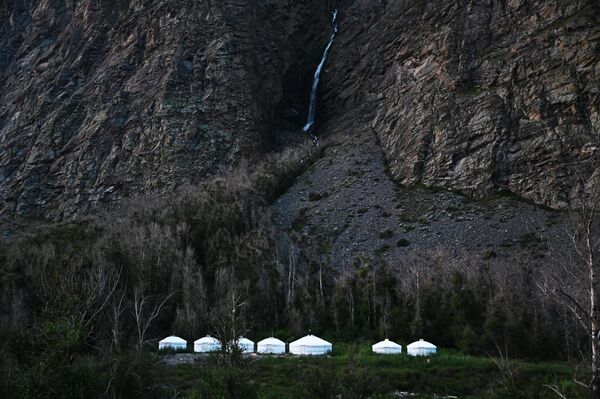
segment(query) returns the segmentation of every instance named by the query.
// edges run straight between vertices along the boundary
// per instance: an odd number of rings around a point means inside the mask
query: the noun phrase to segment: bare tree
[[[558,384],[551,384],[553,385],[548,384],[544,384],[543,386],[549,389],[556,394],[559,398],[563,399],[567,399],[567,397],[565,393],[563,392]]]
[[[121,333],[122,317],[125,312],[126,306],[126,301],[127,285],[125,285],[120,295],[113,295],[108,317],[111,327],[110,336],[111,344],[113,348],[119,348],[121,341]]]
[[[571,222],[567,235],[569,247],[560,255],[557,267],[550,271],[538,285],[542,292],[554,298],[558,303],[572,314],[580,327],[587,337],[588,345],[587,358],[589,374],[586,380],[576,377],[575,381],[591,391],[593,398],[600,398],[600,322],[598,304],[599,291],[598,284],[599,265],[597,260],[600,249],[600,233],[599,229],[600,207],[600,187],[596,184],[582,190],[570,212]]]
[[[173,292],[163,298],[155,298],[152,296],[144,294],[141,288],[136,288],[134,291],[134,295],[133,308],[131,312],[135,320],[137,336],[136,349],[140,351],[148,341],[146,337],[147,332],[152,323],[160,314],[161,310],[166,303],[174,294]]]
[[[290,244],[289,251],[289,258],[288,279],[287,288],[288,286],[287,299],[287,306],[293,306],[294,300],[295,289],[296,279],[296,269],[298,262],[298,249],[294,244]]]
[[[246,312],[248,305],[247,301],[234,284],[231,284],[225,300],[213,315],[212,325],[216,337],[221,341],[223,357],[224,361],[230,365],[238,364],[242,353],[242,349],[239,345],[239,339],[248,333],[247,313]]]
[[[180,276],[181,295],[178,306],[176,310],[176,316],[174,324],[176,330],[184,332],[189,335],[194,335],[206,322],[208,303],[206,288],[201,268],[196,264],[194,252],[191,247],[187,247],[182,253],[178,254],[178,259],[176,262],[176,269],[181,272]]]
[[[95,262],[89,266],[85,265],[83,260],[75,261],[65,265],[66,270],[62,272],[57,270],[48,260],[47,249],[43,249],[41,261],[38,260],[39,270],[36,270],[36,291],[42,300],[47,311],[62,309],[62,317],[80,326],[86,331],[85,340],[91,337],[95,330],[99,320],[111,301],[120,283],[122,272],[122,268],[117,269],[101,262]],[[71,298],[70,302],[61,300],[61,298]]]

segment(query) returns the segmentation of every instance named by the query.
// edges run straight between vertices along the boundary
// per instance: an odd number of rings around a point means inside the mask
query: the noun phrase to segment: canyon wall
[[[447,187],[479,198],[500,191],[508,191],[541,204],[558,208],[568,206],[583,186],[600,183],[600,3],[592,1],[499,1],[487,0],[455,1],[359,0],[348,4],[341,17],[341,31],[333,51],[327,75],[326,105],[328,114],[344,114],[360,122],[365,128],[374,130],[381,144],[393,179],[407,185],[419,184]]]
[[[169,191],[180,185],[197,181],[251,154],[260,153],[270,143],[275,112],[283,95],[283,77],[299,63],[312,64],[329,29],[326,2],[285,0],[250,1],[238,0],[117,0],[8,0],[0,4],[0,211],[4,215],[36,215],[58,219],[81,213],[101,204],[109,204],[124,196],[158,190]]]
[[[286,114],[301,130],[311,77],[330,32],[327,0],[255,0],[118,0],[10,0],[0,3],[0,216],[32,215],[61,220],[134,194],[169,190],[198,181],[245,158],[256,159],[272,148],[278,117]],[[347,118],[376,133],[393,179],[405,185],[441,186],[480,198],[504,190],[550,207],[567,207],[583,185],[599,184],[600,149],[600,7],[596,1],[494,1],[340,0],[340,29],[324,73],[317,114],[321,121],[333,117]]]

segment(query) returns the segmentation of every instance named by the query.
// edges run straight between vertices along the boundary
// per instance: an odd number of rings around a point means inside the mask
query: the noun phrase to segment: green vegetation
[[[539,363],[523,362],[509,362],[508,368],[498,367],[499,360],[483,356],[475,357],[444,350],[438,355],[428,358],[415,358],[404,355],[394,356],[373,354],[367,341],[356,344],[334,344],[334,351],[331,357],[321,358],[294,357],[290,356],[250,358],[243,366],[235,369],[234,374],[243,373],[243,387],[238,387],[250,398],[270,399],[335,398],[339,395],[343,398],[392,398],[392,393],[399,391],[416,393],[423,398],[431,398],[435,395],[453,395],[462,398],[555,398],[554,393],[543,385],[557,385],[570,398],[584,397],[584,393],[572,380],[572,370],[564,364],[548,362]],[[163,378],[179,386],[186,398],[204,398],[203,387],[205,379],[209,380],[213,388],[228,385],[221,382],[214,384],[215,370],[222,370],[208,364],[197,366],[162,367]],[[214,397],[231,398],[242,397],[222,395]],[[202,381],[189,387],[190,381]],[[231,371],[226,371],[223,378],[227,378]]]
[[[311,192],[308,197],[309,201],[318,201],[325,198],[329,196],[328,192],[324,191],[326,192]]]
[[[489,249],[491,250],[488,250],[484,251],[483,256],[482,254],[483,259],[487,260],[492,259],[497,257],[497,255],[496,251]]]
[[[392,216],[392,213],[390,211],[386,210],[381,210],[380,215],[382,217],[387,218]]]
[[[476,86],[472,86],[470,87],[466,87],[461,89],[456,92],[457,96],[469,97],[472,96],[477,96],[481,94],[486,92],[483,88]]]
[[[378,254],[383,254],[389,251],[390,247],[388,244],[382,244],[381,246],[377,248],[375,252]]]
[[[289,257],[276,249],[270,205],[310,163],[308,154],[300,152],[272,159],[252,170],[240,169],[164,198],[149,196],[132,200],[111,211],[86,220],[39,227],[0,247],[0,393],[9,392],[14,398],[169,397],[184,395],[191,398],[266,397],[332,397],[326,395],[342,393],[344,398],[378,397],[395,389],[416,390],[425,394],[451,392],[477,396],[488,388],[514,398],[516,386],[528,395],[542,395],[542,382],[565,381],[570,368],[548,373],[534,363],[518,363],[508,377],[482,358],[437,357],[429,362],[405,358],[383,358],[369,354],[367,344],[354,349],[337,344],[341,342],[371,342],[391,334],[402,343],[420,337],[467,354],[497,353],[499,347],[516,359],[549,360],[566,359],[586,344],[574,321],[536,289],[540,271],[525,258],[516,260],[493,256],[485,260],[433,250],[407,254],[389,263],[384,255],[391,248],[386,244],[366,255],[347,260],[343,270],[334,270],[327,261],[309,261],[292,243]],[[154,354],[157,338],[174,334],[191,341],[208,333],[219,336],[234,302],[237,321],[256,338],[272,334],[288,341],[310,330],[336,343],[332,359],[264,359],[248,364],[217,360],[192,367],[165,368]],[[313,247],[326,254],[332,242],[317,234]],[[305,227],[305,209],[291,225],[296,234]],[[424,204],[414,214],[428,210]],[[409,245],[400,239],[396,245]]]
[[[379,235],[378,235],[380,239],[387,239],[392,238],[394,234],[393,230],[389,229],[385,229],[385,230],[379,232]]]
[[[285,301],[277,287],[280,281],[273,249],[273,230],[269,216],[269,206],[319,154],[302,150],[272,158],[251,170],[240,169],[199,186],[185,189],[165,198],[147,196],[134,199],[111,211],[86,220],[37,227],[10,242],[0,242],[0,306],[3,310],[0,316],[0,394],[10,391],[13,398],[90,398],[104,391],[106,397],[154,397],[147,387],[152,385],[155,359],[145,353],[156,348],[156,338],[175,333],[190,339],[215,329],[214,309],[225,306],[223,299],[231,292],[239,292],[255,310],[252,315],[255,328],[265,330],[275,325]]]
[[[399,247],[406,247],[410,245],[410,242],[405,238],[401,238],[397,241],[396,246]]]
[[[537,234],[535,233],[527,233],[523,235],[522,235],[519,241],[521,247],[526,248],[531,248],[542,247],[543,249],[543,245],[545,240]]]
[[[307,208],[303,208],[299,210],[298,215],[293,221],[291,227],[292,231],[296,232],[300,232],[304,227],[306,224],[308,219],[306,214],[307,214],[308,209]]]

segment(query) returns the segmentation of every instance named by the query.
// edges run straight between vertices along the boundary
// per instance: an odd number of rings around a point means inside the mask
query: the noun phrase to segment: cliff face
[[[580,186],[576,174],[585,176],[586,184],[598,184],[600,155],[600,3],[592,1],[531,1],[513,0],[505,2],[486,0],[444,2],[392,0],[380,2],[362,0],[353,2],[343,13],[340,34],[333,52],[327,75],[326,103],[330,114],[344,114],[374,130],[380,141],[394,179],[408,185],[419,183],[450,188],[475,196],[484,196],[497,191],[507,190],[525,198],[553,207],[566,207]]]
[[[1,213],[5,215],[40,214],[55,219],[83,212],[101,203],[109,203],[125,195],[159,189],[166,190],[205,176],[245,155],[259,153],[270,142],[275,111],[283,95],[283,75],[298,73],[295,66],[318,53],[322,35],[327,34],[327,5],[313,0],[220,1],[128,0],[110,1],[76,0],[10,0],[0,3],[0,195]]]
[[[196,181],[245,157],[257,157],[274,142],[274,122],[280,114],[302,126],[302,107],[308,98],[311,75],[329,35],[328,1],[295,0],[130,0],[108,1],[76,0],[10,0],[0,3],[0,215],[37,214],[57,219],[77,214],[128,195],[172,188]],[[340,28],[323,78],[324,90],[318,106],[321,116],[346,119],[377,135],[393,178],[402,183],[444,186],[477,197],[504,190],[552,207],[565,207],[579,187],[572,168],[576,164],[591,185],[600,164],[600,7],[596,1],[491,1],[356,0],[340,2]]]

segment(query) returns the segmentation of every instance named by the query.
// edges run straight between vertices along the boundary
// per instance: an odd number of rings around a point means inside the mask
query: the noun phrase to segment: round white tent
[[[257,347],[257,353],[266,354],[285,354],[285,343],[282,341],[273,337],[270,337],[258,342]]]
[[[434,354],[437,352],[437,347],[431,343],[420,339],[420,340],[412,343],[407,346],[407,351],[408,355],[415,356],[426,356]]]
[[[332,351],[332,344],[316,336],[310,334],[289,344],[289,353],[297,355],[324,355]]]
[[[242,337],[241,336],[237,342],[237,344],[240,350],[244,353],[250,353],[254,352],[254,348],[255,344],[254,342],[246,338]]]
[[[402,354],[402,346],[386,338],[385,340],[372,345],[372,350],[374,353],[385,354]]]
[[[199,339],[194,342],[194,352],[204,353],[213,352],[217,351],[221,349],[221,342],[217,339],[208,335],[207,336]]]
[[[159,342],[159,349],[163,349],[184,350],[187,348],[187,341],[179,337],[175,336],[169,336],[160,341]]]

